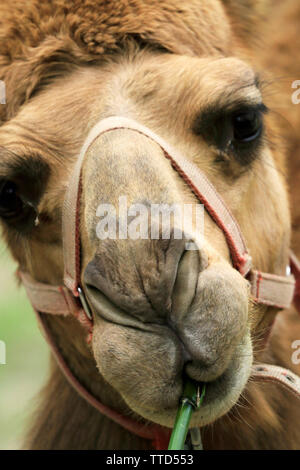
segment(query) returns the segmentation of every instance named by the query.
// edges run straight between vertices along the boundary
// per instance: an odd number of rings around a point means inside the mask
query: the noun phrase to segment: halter
[[[84,387],[74,375],[64,359],[49,330],[42,314],[65,315],[74,315],[88,331],[88,340],[91,340],[93,328],[93,318],[81,284],[80,231],[81,176],[83,161],[91,145],[103,134],[121,129],[128,129],[143,135],[158,144],[173,168],[183,179],[224,234],[230,253],[233,266],[250,284],[252,298],[255,303],[282,309],[290,308],[292,301],[300,313],[300,265],[295,255],[291,254],[290,261],[290,269],[292,274],[288,273],[284,276],[261,272],[252,268],[252,260],[237,222],[222,198],[204,174],[192,163],[173,149],[161,138],[146,127],[132,120],[121,117],[110,117],[102,120],[92,129],[82,149],[72,174],[65,198],[63,214],[64,285],[54,286],[37,282],[28,273],[18,272],[21,278],[46,338],[60,367],[67,379],[82,397],[103,414],[131,432],[143,438],[152,440],[154,447],[158,450],[166,449],[171,431],[156,424],[148,425],[124,416],[112,409],[105,406]],[[300,398],[300,378],[288,370],[272,365],[260,364],[254,366],[251,377],[256,380],[276,382]]]

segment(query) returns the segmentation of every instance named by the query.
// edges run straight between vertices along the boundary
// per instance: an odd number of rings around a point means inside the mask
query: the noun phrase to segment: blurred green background
[[[47,376],[48,368],[48,348],[38,328],[36,320],[23,288],[19,288],[14,277],[16,266],[11,259],[8,251],[0,237],[0,341],[4,341],[6,348],[6,365],[0,364],[0,450],[9,449],[17,449],[21,447],[25,429],[35,405],[35,399]]]

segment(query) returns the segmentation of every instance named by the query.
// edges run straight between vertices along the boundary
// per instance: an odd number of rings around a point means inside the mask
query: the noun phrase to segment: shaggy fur
[[[108,2],[104,0],[96,2],[85,0],[56,0],[42,3],[37,0],[24,1],[17,0],[13,7],[2,1],[1,8],[0,56],[1,75],[7,86],[7,98],[6,118],[11,118],[22,104],[40,88],[76,65],[101,62],[106,54],[116,53],[129,38],[134,38],[141,44],[148,44],[179,54],[207,54],[228,52],[230,45],[227,29],[222,27],[223,9],[217,0],[209,0],[204,3],[193,0],[185,4],[179,0],[170,2],[166,0],[126,1],[115,0]],[[207,24],[211,24],[211,30],[207,30]],[[218,21],[213,21],[216,16]]]
[[[4,233],[13,255],[21,266],[42,282],[61,283],[63,269],[60,222],[62,202],[73,163],[88,132],[101,115],[119,113],[132,115],[156,130],[185,152],[197,155],[200,147],[203,157],[198,163],[218,188],[237,217],[246,236],[255,264],[264,270],[282,271],[289,244],[289,215],[285,192],[286,155],[291,169],[291,182],[294,248],[300,256],[300,208],[297,184],[299,177],[299,109],[291,104],[291,82],[300,78],[299,61],[289,59],[298,56],[300,50],[298,30],[300,9],[295,1],[261,0],[202,0],[133,0],[93,1],[89,0],[17,1],[12,4],[0,0],[0,79],[6,81],[7,105],[0,107],[0,146],[9,150],[1,152],[0,175],[7,178],[18,167],[43,167],[45,194],[31,193],[30,177],[24,190],[30,195],[32,204],[40,214],[41,225],[21,238],[14,227],[3,224]],[[213,163],[216,156],[204,143],[185,134],[183,128],[191,129],[198,105],[213,99],[218,93],[221,104],[237,92],[238,79],[252,76],[243,63],[230,57],[244,58],[262,72],[267,84],[279,77],[275,104],[271,86],[263,87],[264,98],[272,111],[267,121],[267,143],[273,152],[272,169],[256,160],[251,172],[243,170],[237,162],[224,163],[222,170]],[[53,362],[49,381],[40,397],[41,403],[25,447],[34,449],[150,449],[150,443],[131,435],[95,411],[73,391]],[[227,415],[203,429],[204,446],[208,449],[295,449],[300,447],[299,406],[296,400],[278,387],[249,382],[238,402]],[[130,408],[119,386],[113,388],[114,378],[122,380],[123,375],[117,371],[107,383],[107,374],[115,369],[111,361],[102,377],[98,370],[103,364],[96,361],[85,341],[84,333],[74,319],[49,319],[49,325],[63,354],[78,377],[103,403],[141,419],[136,412],[136,402]],[[291,363],[291,343],[300,337],[299,319],[294,309],[279,314],[266,350],[261,340],[276,314],[273,309],[256,309],[252,306],[247,325],[251,326],[255,360],[282,365],[300,373],[300,367]],[[208,219],[208,236],[215,245],[209,256],[229,260],[223,237]],[[96,252],[87,230],[88,223],[82,229],[85,268]],[[91,206],[99,188],[86,176],[84,207]],[[122,264],[112,263],[119,275],[120,286],[128,273]],[[173,180],[183,198],[190,201],[191,195],[180,182]],[[98,320],[95,343],[107,326]],[[167,170],[163,170],[156,181],[169,184]],[[223,59],[229,60],[212,69],[210,61]],[[109,353],[118,354],[117,346],[108,343]],[[122,329],[117,341],[128,346]],[[90,159],[91,168],[85,167],[85,175],[97,170]],[[115,254],[105,253],[109,262]],[[98,102],[91,90],[97,90]],[[129,383],[125,376],[123,388]],[[145,347],[145,361],[149,352]]]

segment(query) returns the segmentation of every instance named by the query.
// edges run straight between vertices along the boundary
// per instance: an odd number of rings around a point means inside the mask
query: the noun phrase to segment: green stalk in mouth
[[[176,417],[174,426],[170,440],[168,450],[184,450],[184,446],[189,427],[189,425],[192,415],[193,411],[199,409],[203,401],[205,394],[205,384],[200,385],[189,380],[185,382],[183,394],[179,408]]]

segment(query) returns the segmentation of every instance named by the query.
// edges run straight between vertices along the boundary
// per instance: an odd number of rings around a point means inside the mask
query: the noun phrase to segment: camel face
[[[148,208],[153,204],[196,204],[195,197],[165,158],[159,146],[146,137],[129,130],[117,130],[99,138],[90,148],[83,167],[81,212],[82,280],[94,317],[92,351],[101,374],[108,383],[117,390],[130,408],[143,417],[164,425],[172,426],[182,387],[182,372],[199,381],[208,383],[206,400],[201,412],[194,413],[194,425],[210,423],[225,413],[236,403],[249,377],[253,360],[252,345],[256,329],[263,320],[265,309],[251,303],[247,281],[232,267],[228,248],[222,233],[206,213],[203,234],[191,233],[191,239],[199,245],[199,250],[186,250],[185,240],[175,240],[172,225],[170,239],[100,239],[97,235],[100,204],[109,204],[118,207],[120,197],[126,197],[128,204],[142,204]],[[62,202],[77,155],[91,128],[102,118],[112,115],[129,117],[149,127],[199,167],[220,192],[241,226],[255,265],[266,271],[284,273],[288,252],[290,224],[286,191],[279,171],[280,159],[273,154],[267,143],[262,98],[254,72],[245,63],[233,58],[198,58],[141,52],[128,58],[91,69],[82,68],[69,77],[57,80],[52,88],[41,92],[1,129],[1,144],[5,150],[0,177],[17,180],[16,173],[35,166],[36,177],[45,179],[45,187],[31,190],[34,178],[31,170],[21,191],[25,202],[39,214],[39,225],[34,224],[35,217],[27,218],[26,233],[26,237],[9,237],[9,241],[22,267],[42,282],[61,283],[63,268],[60,230]],[[12,217],[7,223],[7,234],[15,234],[16,222]],[[17,159],[11,155],[24,155]]]

